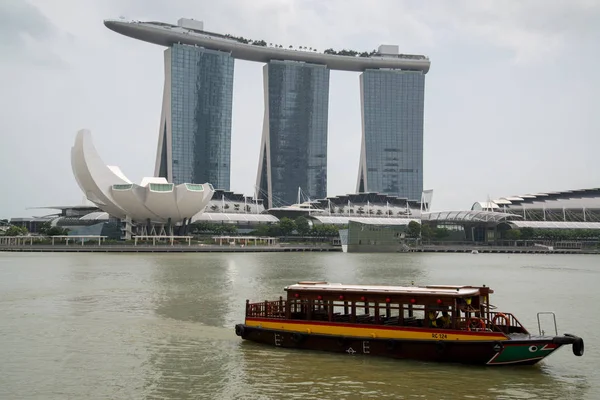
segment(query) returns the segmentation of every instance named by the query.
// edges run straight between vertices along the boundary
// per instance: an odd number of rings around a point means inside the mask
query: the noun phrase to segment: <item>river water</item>
[[[596,256],[568,255],[277,253],[261,254],[36,254],[0,253],[0,399],[384,399],[600,399],[600,354],[596,341],[600,326],[600,258]],[[441,284],[486,284],[496,290],[490,300],[501,310],[515,313],[531,332],[537,332],[536,311],[556,311],[559,333],[575,333],[586,340],[586,354],[576,358],[566,346],[535,367],[476,367],[384,359],[275,348],[243,341],[234,334],[234,325],[243,321],[244,302],[279,298],[285,285],[301,280],[323,280],[346,283]],[[553,331],[553,324],[544,319],[546,332]]]

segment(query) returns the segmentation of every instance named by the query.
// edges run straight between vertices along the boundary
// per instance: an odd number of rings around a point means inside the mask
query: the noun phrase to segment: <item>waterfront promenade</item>
[[[552,249],[552,250],[541,247],[527,246],[488,246],[466,245],[447,245],[440,244],[436,245],[423,245],[411,248],[410,252],[445,253],[490,253],[513,254],[600,254],[600,250],[596,249],[590,249],[586,248],[580,249]]]
[[[0,252],[4,251],[11,252],[47,252],[70,253],[95,252],[118,253],[200,253],[205,252],[228,253],[238,253],[245,252],[249,253],[266,252],[342,252],[341,246],[319,245],[261,245],[257,246],[203,245],[150,245],[140,244],[136,245],[124,244],[85,244],[87,245],[73,244],[68,245],[62,244],[49,245],[41,244],[24,244],[20,245],[0,245]]]
[[[309,244],[295,245],[287,244],[265,245],[249,245],[245,246],[235,245],[188,245],[176,244],[172,245],[164,244],[106,244],[88,243],[84,245],[77,243],[39,244],[24,243],[7,245],[0,244],[0,252],[45,252],[68,253],[91,253],[95,252],[114,253],[202,253],[206,252],[217,253],[249,253],[272,252],[342,252],[341,246],[334,246],[327,244]],[[475,252],[479,254],[487,253],[506,254],[600,254],[600,249],[556,249],[550,250],[538,247],[510,246],[443,245],[422,245],[411,248],[407,252],[424,253],[471,253]]]

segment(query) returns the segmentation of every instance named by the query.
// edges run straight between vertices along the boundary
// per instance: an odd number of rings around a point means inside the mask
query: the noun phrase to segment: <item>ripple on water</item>
[[[580,308],[582,297],[588,305],[600,302],[595,280],[586,278],[581,272],[597,272],[595,259],[576,256],[557,257],[553,256],[451,255],[248,254],[142,255],[6,255],[0,253],[0,398],[45,398],[254,399],[600,399],[600,376],[596,371],[600,352],[588,345],[585,357],[575,358],[566,347],[539,366],[522,368],[487,368],[381,359],[275,348],[243,341],[234,334],[233,325],[242,321],[245,299],[262,300],[280,296],[284,285],[306,279],[364,283],[395,282],[474,284],[486,283],[495,289],[493,303],[505,311],[514,311],[527,326],[537,329],[536,312],[542,309],[556,310],[559,327],[591,340],[600,328],[600,322],[586,317],[587,310]]]

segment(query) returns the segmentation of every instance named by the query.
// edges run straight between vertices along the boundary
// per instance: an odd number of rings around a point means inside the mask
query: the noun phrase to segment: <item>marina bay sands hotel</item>
[[[165,79],[155,174],[175,184],[211,182],[215,188],[230,190],[232,102],[234,59],[240,59],[264,63],[264,121],[257,176],[257,195],[269,208],[295,203],[299,187],[310,199],[324,199],[327,195],[327,148],[329,81],[330,70],[359,71],[362,126],[361,153],[358,167],[357,192],[374,192],[420,201],[423,185],[423,127],[425,75],[431,66],[426,56],[399,54],[398,46],[382,45],[377,52],[361,53],[345,50],[339,52],[328,50],[322,53],[307,49],[301,50],[205,31],[202,22],[183,18],[175,25],[165,23],[116,20],[104,20],[106,27],[126,36],[167,47],[164,53]]]

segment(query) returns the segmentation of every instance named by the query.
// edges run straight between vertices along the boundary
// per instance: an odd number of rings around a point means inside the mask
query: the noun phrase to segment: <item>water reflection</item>
[[[227,259],[210,254],[194,257],[187,255],[162,255],[155,258],[153,268],[153,282],[155,290],[153,301],[156,307],[155,312],[162,317],[184,321],[193,321],[212,326],[223,326],[225,322],[225,316],[229,310],[231,294],[234,290],[233,283],[227,273]]]

